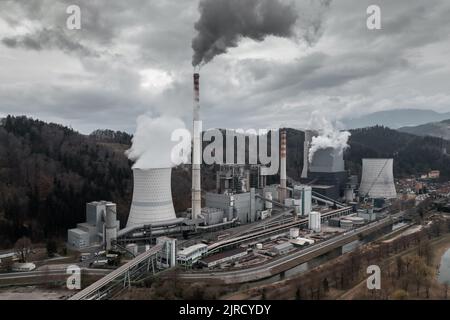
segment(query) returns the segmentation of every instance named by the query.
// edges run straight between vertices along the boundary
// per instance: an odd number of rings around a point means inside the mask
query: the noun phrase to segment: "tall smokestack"
[[[281,135],[280,157],[280,202],[283,203],[287,196],[286,166],[286,145],[287,147],[286,140],[286,130],[282,130]]]
[[[201,163],[201,140],[200,105],[199,82],[200,77],[199,73],[194,73],[193,77],[194,81],[194,95],[193,118],[193,148],[192,171],[192,219],[196,219],[201,213],[201,171],[200,167]]]

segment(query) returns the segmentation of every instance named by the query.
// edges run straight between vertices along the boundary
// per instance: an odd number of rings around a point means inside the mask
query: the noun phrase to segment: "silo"
[[[393,172],[393,159],[363,159],[362,177],[359,192],[359,196],[363,197],[393,199],[397,197],[394,181]]]
[[[272,210],[273,206],[272,202],[269,201],[265,201],[265,206],[267,210]],[[265,198],[268,200],[272,200],[272,193],[270,192],[266,192],[265,194]]]
[[[171,186],[171,168],[159,168],[157,169],[133,169],[134,181],[133,198],[129,216],[128,218],[127,227],[144,224],[147,225],[158,222],[172,220],[176,218],[172,199]]]
[[[112,246],[111,243],[117,239],[117,220],[116,205],[112,203],[107,203],[106,206],[105,228],[105,238],[104,236],[106,250],[110,250]]]
[[[309,229],[315,232],[320,232],[321,230],[321,216],[320,212],[311,211],[309,215]]]
[[[353,202],[355,198],[354,191],[351,187],[347,187],[345,190],[344,195],[345,201],[348,202]]]

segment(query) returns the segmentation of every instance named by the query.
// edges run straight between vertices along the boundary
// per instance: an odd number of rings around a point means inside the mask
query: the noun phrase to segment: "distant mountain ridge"
[[[371,127],[378,125],[388,127],[392,129],[396,129],[408,126],[416,126],[428,123],[442,121],[450,118],[450,112],[446,113],[440,113],[432,110],[410,109],[396,109],[394,110],[390,110],[377,112],[359,117],[343,120],[342,122],[347,129],[353,129]]]
[[[443,121],[427,123],[422,125],[414,126],[402,127],[398,129],[399,131],[417,135],[420,136],[431,136],[445,139],[450,141],[450,119],[448,119]]]

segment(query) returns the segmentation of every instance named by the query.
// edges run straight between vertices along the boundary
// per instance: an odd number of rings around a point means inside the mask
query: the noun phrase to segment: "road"
[[[65,275],[70,276],[66,272],[66,268],[56,268],[58,269],[41,270],[37,270],[26,272],[0,273],[0,284],[4,280],[24,279],[29,278],[47,277],[52,276],[58,276]],[[100,276],[104,276],[112,271],[109,269],[100,269],[86,268],[82,268],[82,273],[85,275]]]

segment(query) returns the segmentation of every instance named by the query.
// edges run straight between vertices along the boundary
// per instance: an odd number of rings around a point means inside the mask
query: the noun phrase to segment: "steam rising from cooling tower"
[[[175,130],[185,128],[184,122],[181,119],[164,116],[156,118],[152,118],[147,115],[142,115],[137,118],[137,128],[132,140],[132,147],[125,152],[129,159],[135,162],[133,168],[143,169],[166,168],[170,168],[178,163],[173,163],[171,155],[173,148],[178,142],[171,141],[172,134]],[[185,145],[182,150],[190,150],[190,145]]]
[[[171,175],[172,167],[177,163],[173,163],[171,154],[174,147],[178,142],[171,141],[172,134],[174,130],[184,128],[184,123],[179,119],[167,117],[152,118],[146,115],[138,116],[137,122],[137,126],[133,141],[132,147],[126,151],[126,155],[135,162],[133,169],[134,184],[133,191],[133,197],[130,212],[127,223],[127,227],[144,224],[147,225],[159,222],[176,219],[172,198],[171,185]],[[189,144],[184,150],[189,150],[190,146]]]
[[[305,8],[300,7],[303,1],[297,0],[201,0],[199,7],[201,15],[195,26],[198,33],[191,43],[194,51],[192,65],[196,66],[208,63],[216,56],[227,52],[228,48],[237,47],[240,40],[244,37],[258,41],[262,41],[268,36],[274,36],[293,39],[297,41],[301,39],[309,45],[313,44],[320,37],[322,26],[322,10],[330,5],[331,0],[323,0],[313,3],[309,2]]]
[[[313,116],[312,124],[309,126],[313,127],[318,128],[318,136],[313,136],[311,140],[308,158],[310,164],[313,159],[314,155],[318,150],[323,149],[331,148],[338,151],[339,153],[343,153],[344,150],[349,147],[348,140],[351,134],[347,131],[341,131],[336,128],[332,123],[323,117]]]

